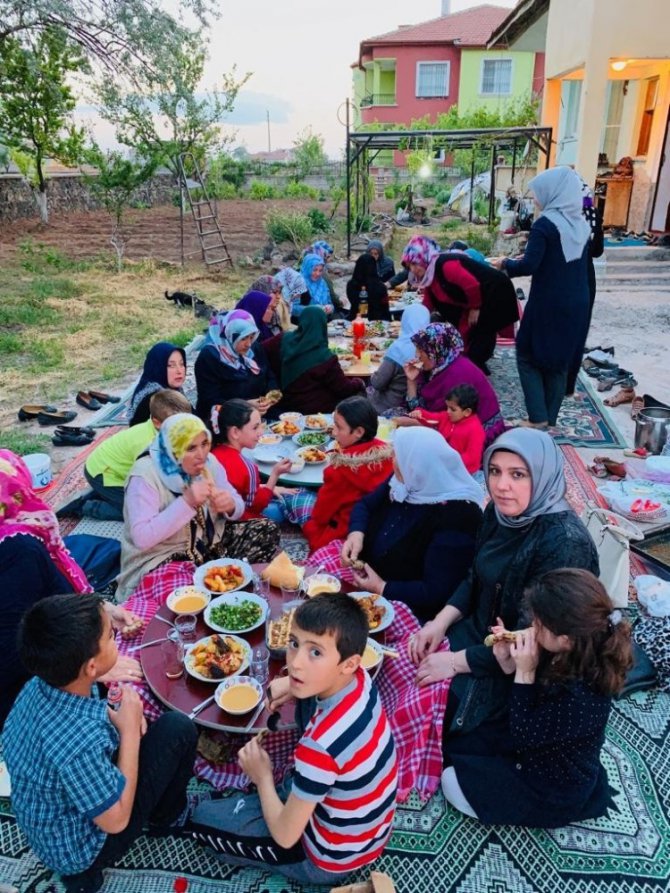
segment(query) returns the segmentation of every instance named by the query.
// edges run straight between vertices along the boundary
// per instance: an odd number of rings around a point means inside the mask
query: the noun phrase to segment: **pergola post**
[[[345,156],[346,162],[346,204],[347,226],[347,258],[351,258],[351,189],[350,142],[350,103],[347,97],[346,104],[345,118],[346,134]]]

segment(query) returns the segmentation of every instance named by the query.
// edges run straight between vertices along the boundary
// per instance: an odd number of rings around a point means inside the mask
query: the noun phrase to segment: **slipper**
[[[651,455],[647,449],[643,447],[624,449],[623,454],[627,457],[645,459],[650,455]]]
[[[90,396],[102,404],[108,403],[112,403],[116,404],[121,402],[121,397],[107,394],[108,393],[97,391],[91,390],[87,392]]]
[[[628,403],[632,403],[635,397],[635,392],[633,387],[622,387],[614,396],[604,399],[603,404],[609,407],[615,407],[622,404]]]
[[[605,467],[601,462],[595,462],[591,465],[587,466],[587,470],[593,475],[598,478],[603,479],[609,476],[607,471]]]
[[[46,426],[66,424],[72,421],[76,418],[77,414],[75,411],[42,411],[37,416],[37,420],[40,426]]]
[[[81,426],[83,427],[61,425],[56,428],[55,434],[59,434],[78,435],[83,434],[92,437],[95,435],[95,429],[90,426]]]
[[[632,402],[631,407],[631,418],[636,419],[637,417],[644,408],[644,399],[640,396],[635,396]]]
[[[77,393],[76,399],[76,403],[88,410],[92,411],[101,409],[102,405],[100,402],[91,396],[92,395],[88,392],[81,391]]]
[[[594,464],[602,465],[610,475],[619,478],[626,478],[626,471],[625,464],[612,459],[606,456],[596,456],[594,459]]]
[[[57,407],[50,405],[23,405],[18,412],[18,417],[20,421],[35,420],[41,412],[57,412]]]
[[[94,438],[95,437],[83,434],[65,434],[58,432],[52,437],[52,443],[56,446],[81,446],[91,444]]]

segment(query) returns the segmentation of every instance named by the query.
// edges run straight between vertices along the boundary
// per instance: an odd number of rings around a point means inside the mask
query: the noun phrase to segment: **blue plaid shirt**
[[[3,735],[3,750],[12,782],[12,805],[19,825],[37,856],[49,867],[65,875],[81,872],[90,866],[105,842],[106,834],[92,820],[117,802],[125,786],[125,778],[112,760],[119,745],[119,735],[108,718],[106,702],[98,698],[95,686],[91,698],[71,694],[49,685],[39,678],[33,678],[24,686],[5,723]]]

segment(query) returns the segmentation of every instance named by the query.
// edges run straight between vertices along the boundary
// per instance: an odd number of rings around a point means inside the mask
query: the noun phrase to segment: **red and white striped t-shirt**
[[[295,755],[295,772],[292,791],[298,798],[318,803],[303,834],[302,843],[309,858],[325,871],[346,873],[372,862],[381,854],[391,832],[396,803],[397,771],[395,748],[389,724],[377,691],[366,671],[359,667],[350,685],[332,697],[320,702],[304,734],[298,743]]]

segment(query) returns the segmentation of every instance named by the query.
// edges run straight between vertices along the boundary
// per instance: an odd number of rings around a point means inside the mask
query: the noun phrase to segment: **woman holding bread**
[[[417,667],[417,682],[420,687],[451,679],[444,732],[466,732],[506,709],[509,698],[509,678],[503,673],[493,651],[483,643],[491,628],[501,618],[506,629],[516,629],[523,624],[522,596],[527,586],[548,571],[563,567],[580,568],[598,574],[598,559],[595,546],[585,527],[567,503],[562,452],[548,434],[532,429],[513,429],[500,436],[485,452],[483,465],[491,501],[486,508],[476,544],[474,564],[469,574],[435,618],[427,623],[410,641],[410,655]],[[437,652],[445,637],[449,640],[450,650]]]

